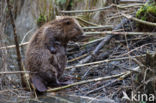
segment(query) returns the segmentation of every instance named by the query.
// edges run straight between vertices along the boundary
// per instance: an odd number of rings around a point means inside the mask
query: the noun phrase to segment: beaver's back
[[[29,52],[27,52],[26,57],[26,68],[30,70],[32,72],[40,72],[41,68],[43,69],[41,66],[47,65],[44,63],[50,63],[49,60],[51,56],[51,52],[50,54],[49,50],[42,48],[35,48],[33,49],[29,49]]]

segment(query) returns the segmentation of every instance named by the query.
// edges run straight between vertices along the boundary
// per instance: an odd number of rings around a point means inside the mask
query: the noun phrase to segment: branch
[[[106,63],[113,61],[117,61],[122,60],[129,59],[129,57],[123,57],[123,58],[109,59],[99,61],[93,62],[82,64],[78,64],[74,66],[70,66],[65,68],[66,69],[77,68],[86,66],[95,65],[103,63],[104,63],[108,62]],[[133,56],[130,56],[134,58],[136,57],[140,57],[141,56],[142,57],[147,55],[145,54],[141,55]]]
[[[122,73],[110,76],[102,77],[97,78],[93,79],[86,80],[78,82],[64,86],[50,89],[47,90],[47,92],[52,92],[60,90],[74,86],[88,83],[92,82],[103,81],[101,80],[106,80],[114,78],[116,78],[125,74],[127,74],[127,72],[122,72]],[[128,70],[128,72],[129,72],[129,71]]]
[[[115,5],[111,5],[103,8],[88,10],[77,10],[71,11],[73,10],[69,11],[60,11],[60,13],[82,13],[91,12],[102,11],[110,8],[114,6]]]
[[[17,58],[19,69],[20,70],[22,70],[22,67],[21,56],[19,48],[18,37],[17,39],[16,29],[13,17],[11,10],[11,6],[9,2],[9,0],[7,0],[8,11],[9,11],[11,23],[13,28],[14,36],[15,45],[16,45]]]
[[[71,11],[73,10],[69,11],[60,11],[60,13],[90,13],[94,12],[101,11],[114,7],[120,8],[121,9],[135,6],[140,6],[144,5],[140,3],[133,4],[135,3],[124,6],[112,4],[112,5],[102,8],[95,9],[89,10],[75,10]]]
[[[109,31],[105,31],[103,32],[84,32],[84,35],[94,35],[92,34],[96,35],[101,34],[106,34],[119,35],[156,35],[156,32],[123,32]]]
[[[134,2],[144,3],[146,1],[144,0],[120,0],[121,3]]]
[[[7,1],[7,5],[10,17],[11,24],[13,28],[14,38],[15,43],[16,47],[17,58],[18,66],[20,71],[23,71],[22,64],[20,51],[19,46],[18,40],[16,32],[16,29],[13,17],[11,9],[11,6],[9,0],[5,0]],[[22,75],[21,73],[21,78],[22,86],[26,85],[25,84],[24,79],[25,81],[24,77],[23,73]]]
[[[142,20],[136,18],[131,15],[121,13],[123,14],[120,14],[127,18],[133,20],[137,22],[151,26],[156,26],[156,23],[154,23]]]

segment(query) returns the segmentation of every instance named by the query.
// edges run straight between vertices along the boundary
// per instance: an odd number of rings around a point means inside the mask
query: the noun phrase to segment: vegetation
[[[39,16],[37,18],[37,24],[39,27],[44,24],[44,23],[52,20],[55,19],[57,12],[57,8],[55,7],[56,5],[55,6],[55,1],[53,0],[46,1],[44,2],[41,0],[38,1],[39,7]]]
[[[41,14],[37,20],[37,25],[40,26],[44,24],[47,20],[47,17],[46,16]]]
[[[139,9],[136,14],[136,17],[140,19],[145,21],[156,22],[156,2],[149,2],[151,1],[148,2]],[[137,24],[138,28],[143,29],[147,29],[145,31],[149,30],[147,31],[149,31],[153,29],[154,27],[149,26],[151,27],[149,27],[145,25],[139,24],[138,22],[138,26]]]

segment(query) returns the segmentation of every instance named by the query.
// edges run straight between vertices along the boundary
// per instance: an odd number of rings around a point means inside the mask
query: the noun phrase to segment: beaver
[[[56,84],[60,85],[65,83],[59,81],[63,73],[66,63],[66,48],[68,41],[76,41],[83,35],[83,31],[80,26],[78,22],[76,19],[69,17],[62,17],[64,18],[57,19],[47,23],[38,29],[34,34],[30,40],[28,46],[27,46],[25,63],[26,67],[26,69],[30,70],[30,79],[37,91],[42,92],[44,92],[48,89],[46,88],[52,84]]]

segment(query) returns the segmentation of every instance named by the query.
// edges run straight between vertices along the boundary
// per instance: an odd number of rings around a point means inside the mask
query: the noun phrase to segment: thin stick
[[[23,43],[25,39],[30,33],[31,32],[36,28],[33,28],[27,32],[23,38],[21,42],[22,43]]]
[[[110,76],[102,77],[97,78],[93,79],[86,80],[78,82],[64,86],[56,88],[46,90],[48,91],[46,92],[52,92],[60,90],[74,86],[84,84],[91,82],[95,82],[99,81],[106,80],[114,78],[116,78],[122,75],[127,74],[127,72],[122,72],[122,73]],[[128,72],[129,72],[129,71],[128,70]]]
[[[79,17],[75,17],[76,19],[85,23],[93,26],[98,26],[98,25],[87,21]]]
[[[6,49],[15,48],[17,46],[15,45],[9,45],[11,46],[0,47],[0,51],[2,49]],[[19,47],[29,44],[29,42],[27,42],[19,44]]]
[[[81,46],[85,46],[91,44],[102,41],[105,37],[101,37],[101,38],[93,40],[81,45]]]
[[[156,35],[156,32],[123,32],[109,31],[106,31],[102,32],[85,32],[84,35],[92,35],[105,34],[103,35],[107,34],[120,35]]]
[[[87,56],[88,54],[87,53],[85,54],[80,56],[67,61],[69,63],[80,59]]]
[[[30,73],[30,71],[10,71],[6,72],[0,72],[0,75],[5,74],[17,74],[26,73]]]
[[[87,27],[83,27],[81,28],[85,30],[86,29],[112,29],[113,27],[113,25],[105,25],[103,26],[93,26]]]

